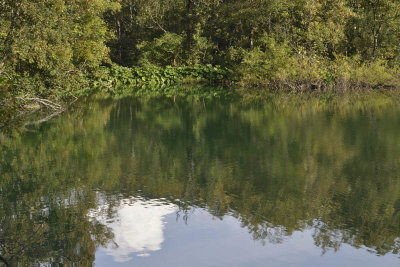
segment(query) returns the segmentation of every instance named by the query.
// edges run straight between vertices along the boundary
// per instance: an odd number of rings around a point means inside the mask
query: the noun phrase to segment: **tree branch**
[[[43,105],[55,110],[60,110],[64,108],[60,105],[56,103],[50,101],[46,99],[38,98],[29,98],[21,97],[17,97],[15,98],[20,100],[27,101],[31,101],[36,102]]]

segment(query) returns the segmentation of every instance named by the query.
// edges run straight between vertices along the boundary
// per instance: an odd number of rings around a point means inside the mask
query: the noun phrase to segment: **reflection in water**
[[[101,222],[111,229],[114,234],[111,247],[110,244],[105,250],[107,255],[111,255],[116,262],[125,262],[132,259],[131,254],[135,253],[139,256],[150,256],[149,252],[160,250],[164,239],[163,231],[165,226],[165,222],[163,222],[163,217],[176,211],[175,205],[165,203],[158,200],[144,200],[137,198],[129,198],[121,201],[117,208],[116,212],[111,219],[101,211],[108,210],[108,207],[104,207],[100,206],[98,211],[91,212],[90,216]]]
[[[257,241],[257,248],[263,244],[284,244],[294,236],[311,235],[313,246],[324,253],[360,248],[369,255],[390,256],[398,254],[400,247],[400,152],[400,109],[385,102],[366,107],[350,105],[342,109],[314,104],[277,106],[274,102],[257,105],[229,102],[161,99],[141,102],[134,99],[90,102],[87,109],[79,109],[13,138],[1,137],[0,156],[0,254],[13,263],[18,262],[22,265],[56,263],[68,265],[90,265],[99,256],[98,252],[101,247],[116,262],[129,261],[133,255],[149,255],[153,257],[135,257],[134,261],[159,257],[173,245],[183,241],[166,232],[174,230],[178,237],[181,232],[171,223],[165,224],[167,218],[177,210],[181,214],[189,229],[194,229],[189,210],[198,209],[204,210],[218,220],[205,220],[202,225],[210,230],[218,222],[225,223],[234,220],[249,237]],[[237,237],[240,231],[225,226],[217,232],[231,231],[226,236]],[[254,258],[266,255],[265,250],[253,248]],[[201,241],[203,236],[192,231],[193,243]],[[217,255],[224,249],[220,245],[211,251]],[[339,252],[332,261],[344,262]],[[245,243],[240,239],[230,242],[239,246]],[[197,254],[207,249],[199,246]],[[180,258],[190,258],[186,251]],[[208,236],[209,244],[217,241]],[[167,199],[160,203],[152,199]],[[235,258],[233,253],[225,259]]]

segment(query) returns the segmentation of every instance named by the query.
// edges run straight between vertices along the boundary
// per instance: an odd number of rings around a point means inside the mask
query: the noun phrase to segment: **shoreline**
[[[227,87],[226,86],[206,85],[198,83],[187,83],[149,89],[145,87],[125,87],[116,93],[113,94],[106,90],[98,90],[87,95],[83,95],[70,101],[55,102],[45,99],[28,103],[24,100],[25,104],[17,103],[10,104],[10,109],[1,109],[3,117],[0,117],[0,132],[9,132],[22,126],[24,128],[29,125],[38,125],[62,114],[74,106],[75,102],[82,103],[96,99],[107,99],[116,100],[127,98],[132,98],[147,101],[162,98],[169,99],[173,102],[187,98],[193,98],[203,101],[218,100],[238,102],[244,105],[262,105],[268,102],[273,103],[277,108],[293,107],[303,105],[312,105],[319,108],[351,108],[362,107],[364,108],[400,104],[400,90],[394,89],[373,89],[338,91],[314,91],[272,90],[268,88],[253,90],[249,90],[235,86]],[[35,120],[28,120],[29,117],[35,117]],[[14,97],[14,101],[22,100]],[[46,104],[51,103],[58,108]]]

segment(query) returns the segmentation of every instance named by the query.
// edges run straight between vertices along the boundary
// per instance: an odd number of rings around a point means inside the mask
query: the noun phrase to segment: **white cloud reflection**
[[[102,207],[97,211],[90,214],[92,217],[111,228],[114,234],[114,245],[110,245],[104,249],[105,253],[113,257],[115,262],[126,262],[132,259],[133,254],[143,257],[150,255],[150,252],[160,250],[164,239],[163,231],[165,226],[164,217],[176,211],[176,206],[172,204],[156,200],[146,200],[135,198],[127,200],[123,200],[117,210],[113,217],[114,221],[109,221],[102,213],[106,207]]]

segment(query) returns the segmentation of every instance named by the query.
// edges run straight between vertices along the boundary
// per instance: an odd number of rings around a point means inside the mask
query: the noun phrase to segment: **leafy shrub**
[[[352,58],[338,58],[334,61],[333,66],[334,72],[335,74],[336,88],[344,90],[351,89],[369,88],[388,87],[396,87],[399,74],[397,70],[392,68],[389,68],[386,61],[378,59],[371,62],[361,62],[360,57],[357,56]]]
[[[352,82],[357,85],[366,85],[364,86],[375,88],[375,87],[388,86],[394,85],[394,75],[393,71],[387,68],[387,63],[382,60],[377,60],[373,62],[364,63],[353,71],[352,74]]]
[[[262,68],[248,68],[249,74],[245,74],[242,79],[244,86],[254,86],[254,82],[260,79],[257,75],[263,72],[265,84],[259,83],[260,84],[274,88],[283,89],[287,88],[298,91],[315,90],[323,91],[330,90],[350,90],[367,88],[371,89],[384,87],[388,87],[392,88],[397,86],[400,76],[400,72],[396,69],[387,67],[387,62],[379,59],[371,62],[361,62],[360,57],[338,57],[334,60],[307,56],[300,54],[287,57],[284,64],[274,72],[269,68],[268,64]],[[252,79],[247,78],[252,77]]]
[[[286,67],[289,63],[288,57],[291,52],[285,43],[277,43],[274,38],[264,35],[259,41],[260,45],[249,51],[245,51],[243,55],[243,59],[239,69],[241,76],[241,84],[244,84],[252,86],[263,86],[267,85],[276,78],[279,72]]]
[[[299,55],[295,55],[288,58],[288,63],[285,69],[281,70],[274,81],[274,85],[280,88],[289,88],[294,90],[298,90],[302,91],[307,90],[319,90],[324,89],[331,86],[334,82],[334,78],[329,65],[323,58],[309,57],[301,54]]]
[[[142,53],[139,62],[139,64],[146,67],[150,67],[154,65],[162,65],[160,66],[172,65],[177,66],[181,62],[181,58],[183,53],[183,44],[184,36],[176,34],[167,32],[160,37],[155,39],[150,42],[145,41],[141,43],[137,46],[138,50]]]
[[[131,68],[114,65],[111,68],[105,67],[100,68],[94,73],[87,77],[87,80],[90,88],[89,91],[98,90],[117,94],[126,90],[133,90],[144,87],[149,89],[163,87],[181,83],[188,81],[207,84],[222,83],[229,79],[230,72],[227,70],[218,66],[207,65],[203,66],[198,65],[194,66],[176,67],[168,66],[164,68],[152,66],[147,68],[139,67],[133,67]]]

